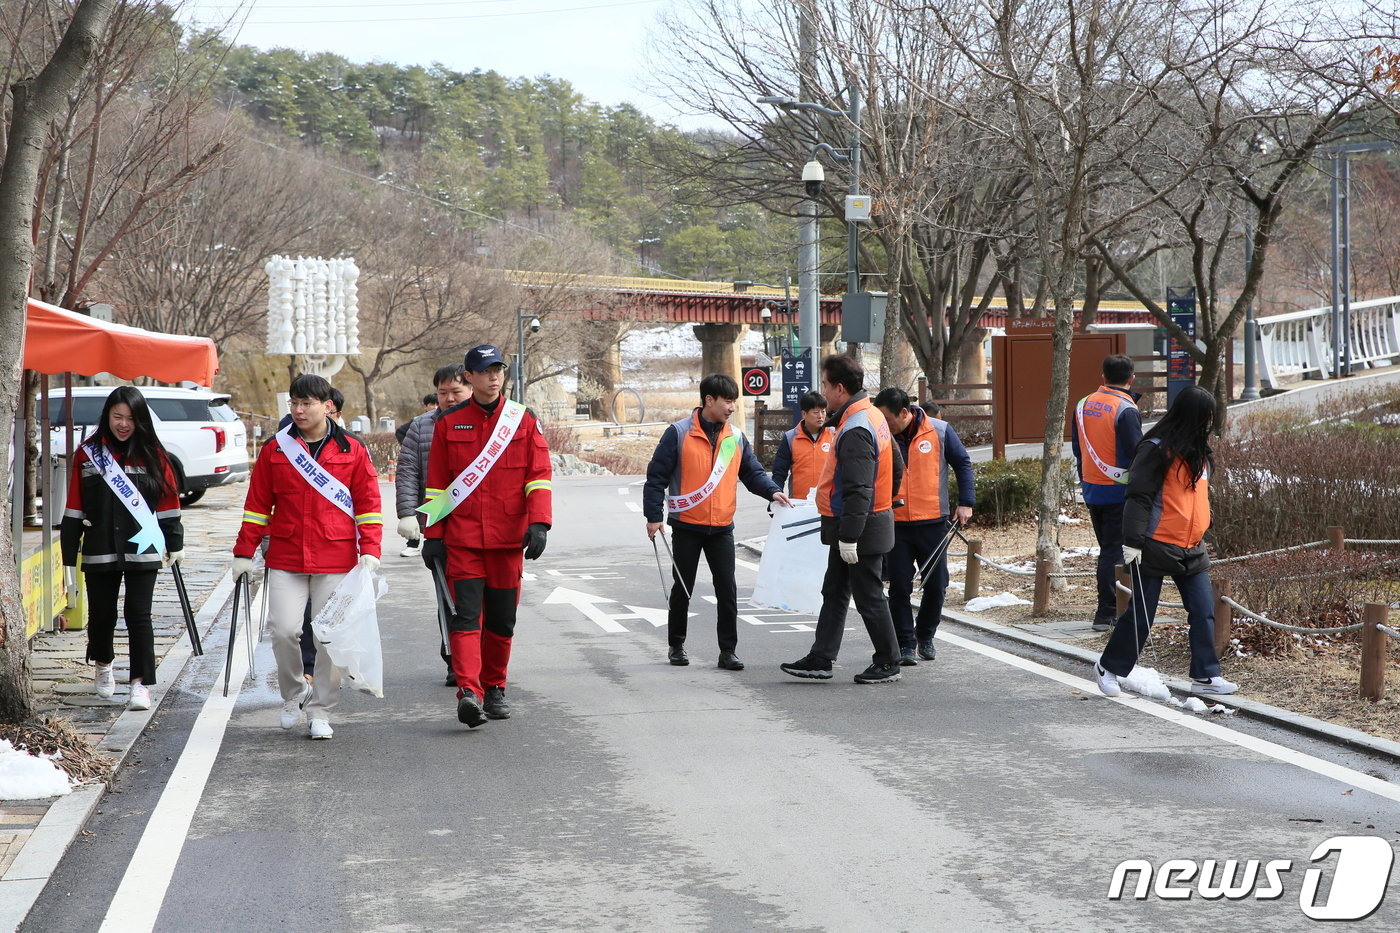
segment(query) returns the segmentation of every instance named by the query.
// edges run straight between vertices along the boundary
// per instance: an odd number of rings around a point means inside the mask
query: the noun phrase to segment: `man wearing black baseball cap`
[[[449,629],[452,668],[458,682],[458,719],[473,729],[488,720],[510,717],[505,692],[524,558],[536,559],[543,553],[552,519],[552,478],[548,445],[534,414],[501,394],[509,370],[497,347],[486,344],[471,348],[464,357],[465,379],[472,391],[471,399],[445,412],[436,424],[429,455],[425,495],[429,501],[419,509],[428,516],[427,538],[443,538],[446,554],[446,575],[456,608]]]

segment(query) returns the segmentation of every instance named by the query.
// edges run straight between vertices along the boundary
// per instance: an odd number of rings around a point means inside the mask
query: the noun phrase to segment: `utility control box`
[[[842,295],[841,338],[848,343],[883,343],[885,336],[885,313],[887,301],[887,292],[859,292]]]
[[[873,199],[868,195],[848,195],[845,199],[845,221],[850,222],[861,222],[870,220],[871,216]]]

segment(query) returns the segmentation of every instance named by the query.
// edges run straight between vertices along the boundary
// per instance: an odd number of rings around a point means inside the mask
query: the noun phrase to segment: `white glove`
[[[251,558],[239,557],[235,556],[232,561],[231,566],[231,571],[235,580],[240,576],[246,573],[251,575],[253,562]]]
[[[399,536],[409,541],[418,540],[422,534],[417,518],[411,515],[399,519],[397,528]]]
[[[1124,545],[1123,550],[1123,565],[1129,566],[1140,561],[1142,556],[1142,549]]]
[[[183,560],[184,554],[184,550],[178,550],[174,551],[166,551],[164,557],[164,565],[178,564]]]
[[[370,573],[374,573],[380,567],[380,558],[371,555],[365,554],[360,556],[358,561],[360,566],[364,568]]]
[[[68,604],[71,606],[76,604],[78,596],[78,591],[76,575],[76,568],[72,567],[64,567],[65,594]]]
[[[853,564],[857,563],[859,559],[857,542],[839,542],[838,546],[841,559],[848,564]]]

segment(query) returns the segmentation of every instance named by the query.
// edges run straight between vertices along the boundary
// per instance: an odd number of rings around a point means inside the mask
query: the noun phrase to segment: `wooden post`
[[[1128,610],[1132,594],[1125,592],[1115,586],[1116,608],[1117,617],[1121,618]],[[1127,569],[1124,565],[1118,564],[1115,568],[1115,582],[1131,590],[1132,582]]]
[[[1386,635],[1376,626],[1387,623],[1388,607],[1384,604],[1368,603],[1364,608],[1363,616],[1360,694],[1362,698],[1374,702],[1383,699],[1385,694],[1384,680],[1386,659]]]
[[[974,598],[978,595],[980,580],[980,571],[981,563],[977,556],[981,554],[982,542],[979,538],[967,541],[967,553],[964,577],[965,587],[965,602]]]
[[[1331,549],[1337,551],[1341,551],[1345,549],[1345,538],[1343,526],[1328,526],[1326,530]]]
[[[1050,580],[1049,575],[1052,565],[1051,561],[1044,559],[1038,559],[1036,564],[1032,616],[1037,618],[1047,616],[1049,607],[1050,587]]]
[[[1218,656],[1223,656],[1229,646],[1232,635],[1233,619],[1233,608],[1225,601],[1230,589],[1228,581],[1215,581],[1214,627],[1214,646]]]

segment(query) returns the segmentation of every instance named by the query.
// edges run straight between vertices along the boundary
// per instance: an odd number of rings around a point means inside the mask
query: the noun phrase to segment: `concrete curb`
[[[1400,763],[1400,743],[1267,704],[1232,695],[1228,696],[1210,696],[1208,700],[1237,710],[1243,714],[1296,732],[1325,740],[1346,748],[1382,756]],[[1098,653],[1016,628],[975,618],[970,614],[945,607],[942,618],[946,621],[1021,644],[1044,650],[1091,665],[1098,660]],[[1170,690],[1181,695],[1192,696],[1189,681],[1164,677],[1163,681]],[[738,542],[738,546],[762,557],[765,538],[759,537]]]
[[[50,806],[0,881],[0,930],[16,930],[31,910],[60,861],[108,790],[109,784],[103,783],[78,788],[68,795],[59,798]],[[137,740],[158,711],[169,690],[194,653],[187,634],[169,648],[157,669],[157,683],[152,692],[152,705],[149,711],[122,710],[97,748],[113,756],[117,769],[125,762]],[[226,572],[201,606],[195,620],[202,637],[208,634],[233,589],[232,572]]]

